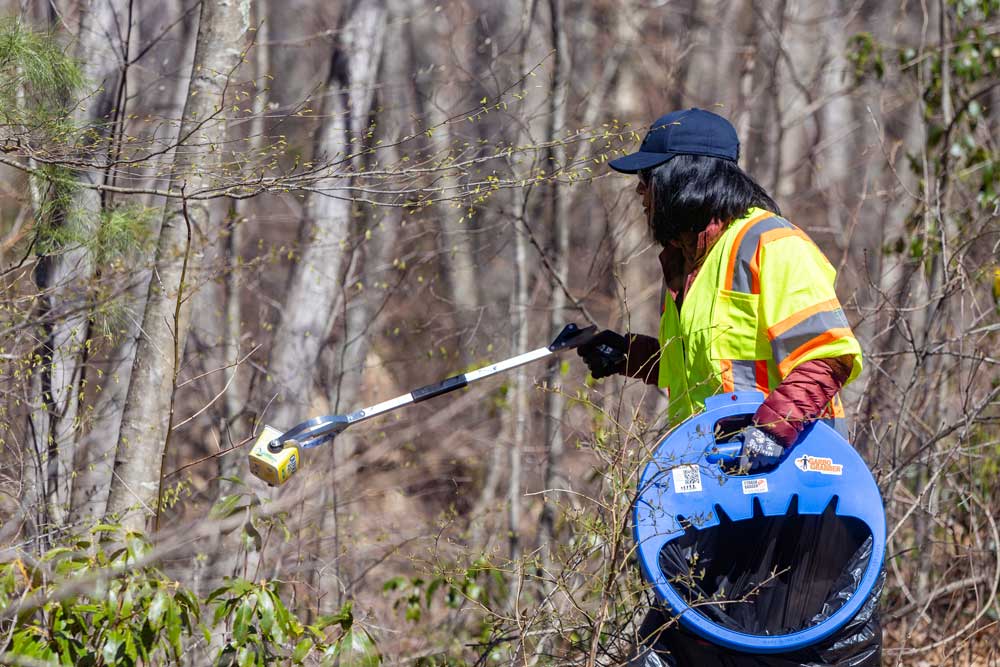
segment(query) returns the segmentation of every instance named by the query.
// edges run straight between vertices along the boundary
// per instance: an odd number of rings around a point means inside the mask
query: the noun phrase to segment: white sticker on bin
[[[674,487],[676,493],[681,493],[702,492],[702,487],[700,471],[696,464],[688,464],[674,467],[671,472],[673,477]]]
[[[759,478],[757,479],[746,479],[742,480],[742,490],[745,495],[761,493],[768,493],[768,482],[766,478]]]

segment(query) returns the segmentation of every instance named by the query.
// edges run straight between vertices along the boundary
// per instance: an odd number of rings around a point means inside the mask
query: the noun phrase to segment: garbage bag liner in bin
[[[642,572],[664,609],[660,619],[653,613],[641,631],[647,635],[658,625],[671,626],[658,641],[678,656],[703,644],[706,651],[782,655],[781,660],[730,664],[827,664],[862,665],[865,655],[879,652],[878,619],[874,612],[881,587],[885,542],[885,516],[878,489],[864,461],[838,433],[824,423],[811,424],[787,457],[773,471],[752,475],[736,475],[718,455],[717,423],[754,413],[764,397],[756,392],[719,395],[706,402],[706,410],[677,427],[662,441],[642,474],[633,518],[637,552]],[[802,663],[784,659],[799,651]],[[706,641],[682,641],[686,634]],[[677,664],[700,664],[692,657]]]

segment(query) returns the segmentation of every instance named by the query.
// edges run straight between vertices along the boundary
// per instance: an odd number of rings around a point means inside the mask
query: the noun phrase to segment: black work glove
[[[588,342],[576,348],[577,353],[587,365],[592,376],[597,380],[611,375],[624,373],[626,368],[626,354],[628,350],[628,340],[622,335],[610,330],[604,330],[597,334]]]
[[[742,442],[739,467],[741,471],[745,471],[752,474],[758,472],[761,468],[772,467],[777,464],[785,453],[785,448],[778,440],[765,431],[754,426],[748,426],[735,437]]]

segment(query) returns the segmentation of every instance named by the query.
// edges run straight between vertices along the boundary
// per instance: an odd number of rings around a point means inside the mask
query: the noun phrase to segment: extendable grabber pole
[[[474,382],[579,346],[589,341],[596,333],[596,326],[590,326],[582,329],[571,323],[566,325],[553,342],[549,345],[473,371],[418,388],[406,394],[348,414],[319,417],[301,423],[286,432],[266,425],[249,453],[250,470],[256,476],[271,485],[282,485],[301,467],[300,450],[316,447],[332,440],[350,426],[416,403],[457,390]]]

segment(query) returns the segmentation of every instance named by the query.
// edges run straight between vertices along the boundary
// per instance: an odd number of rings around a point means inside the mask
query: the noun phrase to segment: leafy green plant
[[[76,539],[69,545],[50,549],[32,566],[19,559],[0,565],[0,608],[20,610],[4,630],[10,640],[5,650],[13,654],[55,664],[85,666],[155,664],[180,664],[187,649],[181,638],[194,634],[200,617],[200,603],[191,592],[152,567],[132,567],[149,552],[150,544],[137,533],[120,534],[116,526],[98,525],[92,532],[96,539]],[[108,554],[98,546],[98,539],[110,535],[121,538],[120,545]],[[74,583],[81,584],[86,593],[64,594]]]
[[[144,564],[153,546],[140,533],[124,532],[115,525],[97,525],[89,534],[48,551],[32,564],[20,558],[0,565],[0,609],[7,610],[0,625],[6,644],[0,643],[0,663],[6,654],[47,664],[83,667],[131,667],[137,665],[191,665],[193,653],[209,654],[207,662],[220,666],[309,665],[352,667],[376,667],[382,661],[374,638],[355,621],[352,602],[347,602],[338,613],[317,618],[313,623],[304,623],[281,599],[279,583],[270,581],[255,583],[234,577],[203,599],[156,568]],[[211,649],[213,636],[222,638],[221,648]]]
[[[376,667],[381,661],[374,640],[366,630],[354,623],[352,602],[347,602],[337,614],[320,616],[313,624],[304,624],[283,604],[275,582],[251,583],[241,579],[232,579],[208,596],[206,603],[214,607],[213,626],[225,625],[225,643],[215,664],[219,666],[247,667],[251,665],[271,665],[277,663],[297,665],[306,664],[306,660],[318,656],[321,665]],[[333,642],[327,639],[328,630],[339,628],[339,635]]]

